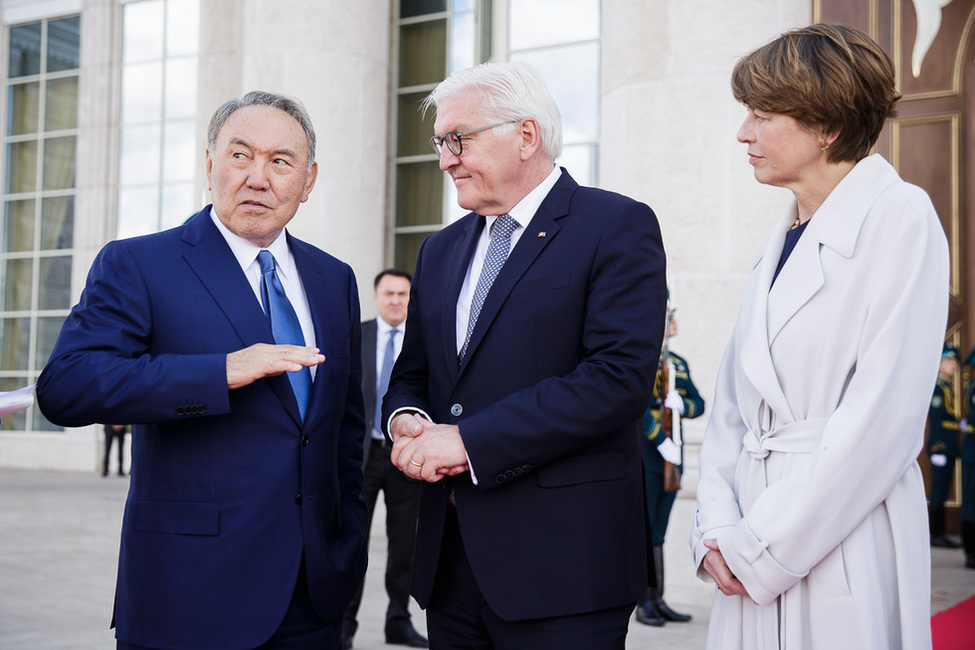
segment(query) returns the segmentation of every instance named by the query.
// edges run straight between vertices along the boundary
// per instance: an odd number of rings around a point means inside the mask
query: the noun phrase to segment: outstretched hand
[[[228,354],[226,364],[228,389],[232,390],[246,386],[261,378],[279,375],[285,372],[296,372],[305,367],[315,366],[324,362],[325,358],[318,349],[302,346],[259,343]]]

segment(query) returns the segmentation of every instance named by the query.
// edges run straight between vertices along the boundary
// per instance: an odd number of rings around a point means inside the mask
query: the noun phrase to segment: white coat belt
[[[755,460],[764,460],[771,452],[794,453],[809,453],[815,449],[821,437],[827,421],[827,418],[817,418],[781,425],[771,430],[762,432],[751,429],[745,433],[742,441],[744,450]]]

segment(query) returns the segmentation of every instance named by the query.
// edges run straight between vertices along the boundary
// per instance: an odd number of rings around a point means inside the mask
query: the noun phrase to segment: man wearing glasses
[[[391,459],[406,475],[424,480],[411,593],[427,611],[431,647],[604,648],[623,649],[630,612],[646,591],[648,575],[639,430],[637,424],[648,398],[663,336],[665,297],[665,259],[656,217],[648,206],[619,195],[580,186],[555,162],[561,151],[561,117],[550,93],[530,67],[514,63],[489,63],[451,75],[424,102],[436,109],[434,148],[457,189],[458,203],[472,213],[428,238],[419,251],[403,347],[384,402],[383,420],[394,443]]]

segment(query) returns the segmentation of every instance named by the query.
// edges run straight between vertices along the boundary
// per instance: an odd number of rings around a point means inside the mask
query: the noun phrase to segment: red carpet
[[[931,620],[933,644],[933,650],[975,650],[975,596],[953,607],[937,614]]]

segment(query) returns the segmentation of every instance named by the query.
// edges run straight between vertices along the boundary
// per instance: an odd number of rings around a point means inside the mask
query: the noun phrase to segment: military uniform
[[[965,567],[975,569],[975,376],[972,376],[965,391],[964,400],[964,406],[966,414],[967,430],[964,434],[961,445],[962,482],[961,507],[960,513],[963,545],[966,557]],[[973,348],[964,361],[965,365],[975,366],[975,348]]]
[[[654,386],[651,406],[643,414],[642,427],[644,438],[643,452],[646,471],[645,480],[648,513],[651,525],[655,564],[657,574],[656,587],[648,590],[648,599],[638,604],[637,617],[640,622],[651,625],[661,625],[668,621],[682,622],[690,619],[689,615],[679,614],[670,609],[663,600],[663,566],[662,549],[671,511],[677,494],[677,490],[666,490],[664,486],[665,461],[657,448],[668,439],[661,425],[660,411],[667,393],[667,387],[661,387],[662,357]],[[682,435],[682,420],[699,417],[704,412],[704,401],[690,377],[687,360],[671,351],[669,357],[674,380],[674,390],[681,398],[683,405],[683,415],[679,417],[679,429]],[[681,463],[675,468],[682,473],[683,450],[681,445],[680,450]]]
[[[929,499],[929,519],[931,546],[958,548],[957,544],[945,536],[945,511],[944,507],[953,479],[956,460],[958,456],[959,420],[957,407],[952,385],[952,378],[941,372],[938,377],[928,413],[929,433],[927,451],[931,464],[930,470],[931,484]],[[957,349],[953,345],[945,343],[942,359],[958,359]]]

